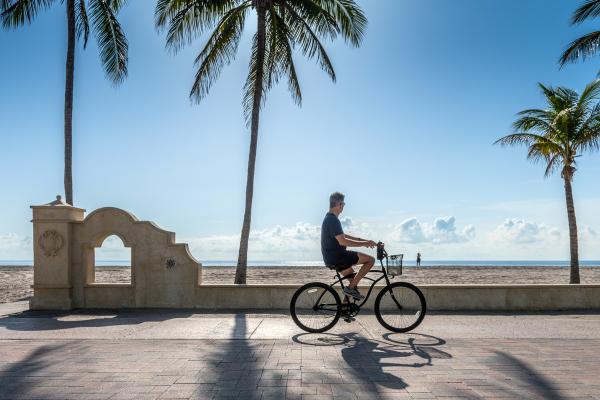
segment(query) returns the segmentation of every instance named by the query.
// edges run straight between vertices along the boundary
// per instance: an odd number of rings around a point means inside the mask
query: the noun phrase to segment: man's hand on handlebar
[[[366,244],[365,243],[365,247],[372,248],[376,247],[377,245],[377,243],[371,240],[368,240]]]

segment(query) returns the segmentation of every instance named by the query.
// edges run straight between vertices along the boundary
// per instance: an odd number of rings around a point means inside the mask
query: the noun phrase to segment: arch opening
[[[114,234],[107,237],[102,243],[100,247],[94,247],[94,283],[107,283],[132,284],[133,280],[132,273],[132,249],[126,246],[119,236]]]

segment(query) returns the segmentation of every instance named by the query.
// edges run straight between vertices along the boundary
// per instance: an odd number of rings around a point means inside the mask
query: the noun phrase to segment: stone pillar
[[[33,288],[35,293],[30,301],[30,309],[37,310],[68,310],[72,308],[71,258],[72,246],[72,223],[83,221],[85,210],[64,203],[58,195],[56,200],[50,203],[38,206],[31,206],[33,213],[34,280]]]

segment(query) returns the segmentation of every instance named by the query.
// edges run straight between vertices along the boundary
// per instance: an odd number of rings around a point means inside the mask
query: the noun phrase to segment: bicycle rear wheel
[[[324,332],[330,329],[336,324],[340,317],[341,309],[341,301],[339,296],[336,291],[326,284],[318,282],[313,282],[305,285],[298,289],[292,297],[290,304],[290,311],[292,318],[298,327],[307,332],[314,333],[319,333]]]
[[[375,313],[378,320],[382,326],[391,331],[396,332],[407,332],[416,328],[424,319],[426,312],[426,301],[424,296],[420,290],[415,286],[409,283],[403,282],[396,282],[382,289],[375,300]]]

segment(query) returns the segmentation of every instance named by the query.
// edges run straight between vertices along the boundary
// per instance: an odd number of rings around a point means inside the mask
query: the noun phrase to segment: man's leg
[[[344,277],[346,277],[351,274],[355,272],[354,271],[352,267],[350,267],[348,268],[338,272]],[[345,303],[349,303],[349,297],[346,295],[345,294],[343,302]]]
[[[373,266],[375,262],[375,258],[371,256],[360,252],[357,253],[359,258],[357,264],[357,265],[362,264],[361,268],[354,278],[348,285],[348,287],[355,288],[363,277],[368,273]]]

